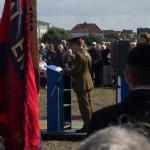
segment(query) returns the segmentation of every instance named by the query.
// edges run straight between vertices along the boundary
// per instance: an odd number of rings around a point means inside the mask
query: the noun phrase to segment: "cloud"
[[[117,0],[74,0],[76,1],[68,0],[46,0],[44,1],[38,0],[38,14],[39,18],[49,22],[52,24],[50,25],[60,26],[66,28],[72,28],[75,24],[86,21],[89,22],[94,22],[103,28],[113,28],[117,29],[124,28],[133,28],[131,29],[141,26],[150,26],[149,18],[150,12],[149,8],[150,4],[149,0]]]
[[[45,3],[42,2],[44,1],[38,0],[38,6],[40,14],[41,15],[47,13],[50,15],[56,15],[54,16],[63,15],[73,15],[78,16],[82,15],[86,16],[90,16],[97,15],[95,16],[102,15],[106,15],[119,14],[117,13],[124,14],[131,14],[129,13],[135,14],[140,12],[142,8],[143,13],[144,12],[149,11],[149,8],[146,2],[145,4],[144,1],[147,1],[150,5],[150,2],[146,0],[141,0],[143,1],[137,0],[124,0],[126,1],[120,0],[110,0],[112,1],[106,0],[78,0],[74,1],[70,0],[54,0],[56,1],[50,0],[45,0]]]
[[[70,29],[75,25],[78,23],[89,22],[95,23],[103,29],[121,29],[125,28],[130,29],[134,29],[134,30],[138,27],[150,27],[150,21],[149,17],[150,15],[150,11],[149,7],[150,5],[150,1],[148,0],[37,0],[38,6],[38,19],[49,22],[52,26],[62,27],[66,29]],[[0,0],[0,12],[1,12],[3,5],[4,0]]]

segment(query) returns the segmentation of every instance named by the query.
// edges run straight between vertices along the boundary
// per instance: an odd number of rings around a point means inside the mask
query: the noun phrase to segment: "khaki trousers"
[[[84,123],[83,128],[86,128],[87,129],[89,125],[90,121],[92,117],[93,110],[92,109],[90,94],[90,91],[85,92],[85,91],[81,92],[76,92],[77,97],[79,106],[79,108],[81,115],[82,118]]]

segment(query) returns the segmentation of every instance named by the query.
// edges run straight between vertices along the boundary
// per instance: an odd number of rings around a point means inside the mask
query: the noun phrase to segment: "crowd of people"
[[[54,44],[46,42],[47,43],[40,43],[39,46],[39,53],[40,59],[39,63],[40,73],[41,83],[40,81],[41,87],[46,87],[46,77],[47,65],[54,65],[64,68],[66,66],[70,66],[70,68],[73,64],[74,56],[71,49],[67,48],[66,41],[64,40],[62,40],[58,46],[55,49]]]
[[[113,79],[112,68],[111,64],[112,58],[111,60],[112,47],[112,43],[108,41],[108,42],[97,43],[94,41],[93,41],[90,46],[84,45],[84,49],[88,51],[92,59],[92,65],[90,71],[91,75],[94,85],[94,87],[108,86],[112,86],[114,80]],[[54,46],[54,44],[47,41],[46,43],[39,43],[40,65],[41,63],[40,68],[42,74],[46,74],[42,72],[45,72],[46,68],[44,66],[50,65],[54,65],[59,66],[63,68],[66,66],[73,67],[73,62],[75,58],[74,54],[73,54],[72,50],[69,45],[66,40],[61,40],[59,45],[58,46]],[[149,38],[150,38],[148,33],[142,33],[140,36],[139,41],[138,43],[136,39],[131,40],[130,45],[130,49],[131,49],[137,46],[137,44],[141,43],[145,43],[149,42]]]
[[[150,98],[150,52],[149,35],[144,33],[140,35],[140,40],[138,44],[133,48],[129,51],[126,63],[126,67],[124,71],[124,76],[127,82],[130,91],[127,97],[121,103],[112,105],[94,112],[87,131],[90,136],[80,145],[79,149],[82,150],[86,149],[87,150],[133,150],[139,149],[140,150],[144,149],[146,150],[150,149],[150,144],[149,140],[150,136],[150,104],[149,106]]]
[[[39,46],[39,53],[42,60],[48,65],[54,65],[58,66],[63,67],[66,65],[70,65],[69,66],[72,64],[73,58],[72,50],[68,48],[67,49],[66,41],[64,40],[62,40],[60,44],[55,49],[54,44],[46,42],[47,43],[40,43]]]
[[[59,66],[63,68],[65,75],[69,75],[73,77],[74,83],[74,89],[76,93],[79,106],[80,113],[84,123],[82,128],[78,132],[87,132],[88,135],[93,135],[88,139],[82,143],[79,149],[87,149],[92,150],[103,149],[110,150],[114,149],[116,150],[120,150],[120,148],[128,150],[135,150],[137,147],[141,150],[144,145],[145,149],[149,149],[149,142],[147,138],[143,135],[132,130],[118,127],[106,128],[110,125],[123,125],[133,124],[133,126],[137,126],[141,127],[146,130],[148,136],[150,135],[149,130],[150,132],[150,111],[149,113],[150,107],[150,54],[149,34],[145,33],[140,35],[139,42],[131,41],[128,55],[126,64],[127,66],[124,71],[124,76],[127,82],[130,91],[128,96],[122,102],[97,111],[93,113],[92,107],[92,103],[90,97],[90,91],[95,87],[110,85],[112,81],[111,76],[111,54],[112,48],[110,42],[103,42],[102,45],[92,42],[91,46],[87,47],[84,42],[84,38],[82,37],[73,38],[69,40],[71,47],[68,48],[65,40],[62,40],[58,47],[56,51],[53,44],[41,43],[39,52],[41,57],[41,61],[45,61],[45,65],[54,64]],[[136,140],[133,144],[128,138],[132,138]],[[138,140],[143,140],[143,142],[139,143]],[[121,143],[119,141],[127,139]],[[101,129],[105,129],[98,132],[97,131]],[[109,133],[113,132],[113,134]],[[113,139],[109,138],[112,137]]]
[[[112,82],[111,69],[111,43],[109,42],[104,42],[100,44],[92,41],[91,46],[84,45],[84,47],[89,53],[92,59],[92,65],[90,71],[92,79],[94,83],[94,87],[107,86],[111,86]],[[67,44],[66,40],[62,40],[58,46],[54,48],[54,44],[46,42],[47,43],[41,43],[39,44],[40,64],[40,68],[41,74],[45,74],[46,67],[44,66],[50,65],[54,65],[59,66],[63,68],[66,66],[73,67],[73,62],[75,58],[75,56],[71,49]]]

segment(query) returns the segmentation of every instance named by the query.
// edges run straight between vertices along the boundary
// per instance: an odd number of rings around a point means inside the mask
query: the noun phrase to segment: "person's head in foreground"
[[[150,148],[150,144],[148,139],[143,135],[137,132],[132,129],[124,128],[119,126],[117,127],[109,127],[105,129],[99,131],[94,134],[87,139],[79,145],[79,150],[149,150]]]
[[[129,54],[127,60],[127,67],[124,72],[124,75],[128,83],[130,90],[140,87],[143,87],[150,88],[150,44],[142,44],[144,45],[140,45],[132,49]]]

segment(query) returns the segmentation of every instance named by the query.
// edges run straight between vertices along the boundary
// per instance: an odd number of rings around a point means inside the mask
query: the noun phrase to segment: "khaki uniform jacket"
[[[93,88],[93,84],[89,70],[91,66],[92,60],[90,55],[86,50],[82,49],[76,53],[75,56],[74,65],[73,69],[67,69],[65,72],[66,74],[71,75],[74,77],[73,85],[75,92],[88,91],[92,89]]]

